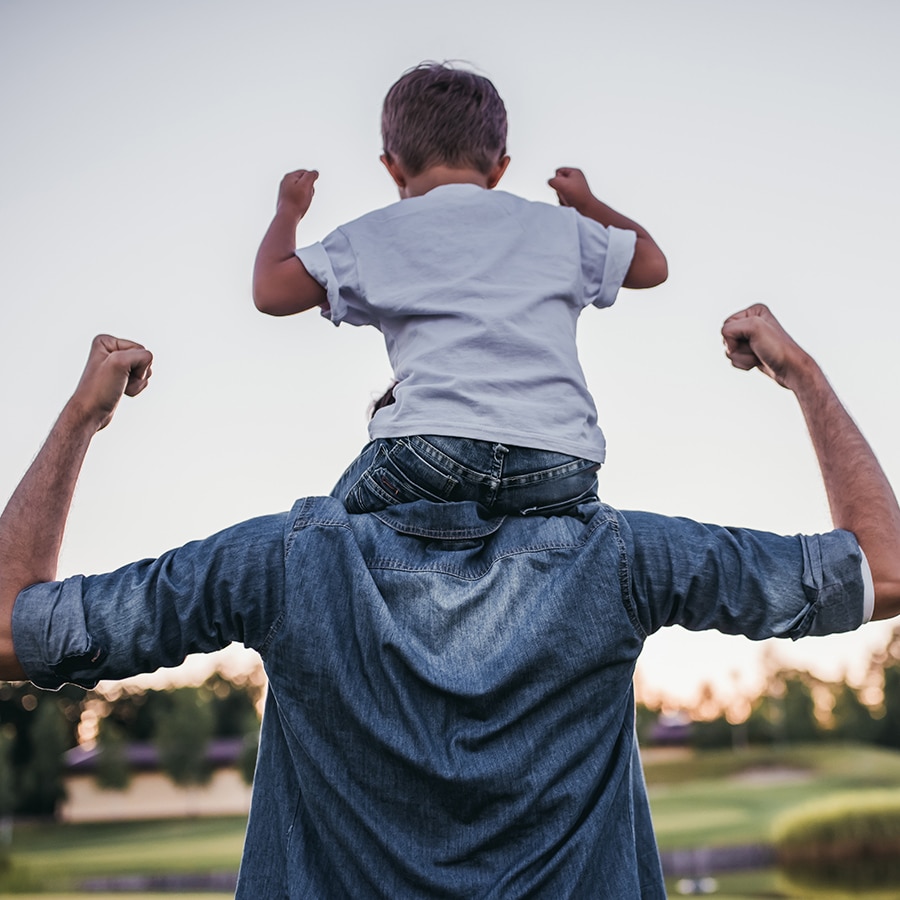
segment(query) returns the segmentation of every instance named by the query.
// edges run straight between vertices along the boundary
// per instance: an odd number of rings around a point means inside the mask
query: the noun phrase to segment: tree
[[[16,801],[15,780],[12,756],[13,742],[13,732],[11,728],[2,728],[0,732],[0,872],[9,866],[9,852],[12,839],[12,816]]]
[[[900,664],[895,663],[883,669],[883,704],[884,714],[878,723],[877,736],[877,743],[894,748],[900,748]]]
[[[834,724],[831,735],[836,739],[844,741],[873,742],[877,735],[879,724],[873,716],[870,708],[862,702],[857,691],[844,682],[832,686],[833,700],[832,716]]]
[[[95,776],[97,782],[103,789],[122,790],[127,788],[131,780],[131,769],[127,756],[127,740],[123,726],[108,717],[100,721],[98,733],[98,755]]]
[[[814,690],[820,683],[807,672],[792,670],[777,670],[770,675],[764,693],[755,700],[746,723],[746,734],[750,743],[801,743],[820,740],[821,730],[816,713]]]
[[[238,682],[229,680],[216,671],[203,684],[201,690],[211,701],[215,716],[215,725],[214,732],[217,737],[240,737],[246,735],[252,721],[258,729],[258,717],[255,706],[260,694],[260,688],[246,680]]]
[[[659,710],[651,707],[640,701],[635,702],[635,728],[638,739],[641,744],[647,745],[652,742],[652,731],[659,715]]]
[[[158,721],[168,713],[171,705],[170,692],[129,688],[123,690],[115,697],[107,700],[107,712],[104,718],[118,725],[127,743],[152,741],[156,731]]]
[[[209,742],[214,733],[215,717],[211,702],[195,687],[184,687],[170,692],[170,709],[156,721],[155,741],[159,754],[161,769],[178,785],[185,786],[205,784],[211,779],[212,771],[207,755]]]
[[[781,726],[781,738],[788,743],[802,743],[818,740],[820,736],[820,728],[816,714],[816,706],[813,694],[812,679],[809,673],[792,671],[784,673],[784,693],[782,699],[783,716]]]
[[[55,815],[57,804],[66,796],[63,782],[64,754],[72,745],[70,726],[63,711],[51,695],[38,703],[29,737],[31,748],[30,755],[21,775],[22,793],[25,798],[24,804],[30,811],[45,815]]]
[[[242,747],[237,765],[243,781],[252,786],[258,754],[259,746],[259,731],[257,722],[255,727],[251,731],[247,731],[244,736]]]
[[[691,734],[690,744],[693,748],[706,750],[711,749],[733,748],[735,744],[735,727],[728,721],[727,716],[723,713],[712,719],[695,721]]]

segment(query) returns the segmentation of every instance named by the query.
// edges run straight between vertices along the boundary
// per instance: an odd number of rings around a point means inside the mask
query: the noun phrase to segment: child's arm
[[[547,182],[556,191],[561,205],[574,207],[580,214],[601,224],[634,231],[637,235],[634,254],[629,270],[622,285],[628,288],[643,288],[652,287],[665,281],[668,274],[666,258],[648,232],[640,225],[609,207],[593,195],[581,170],[574,168],[565,167],[556,169],[556,176]]]
[[[314,192],[314,183],[319,174],[316,170],[301,170],[286,174],[280,184],[275,215],[263,238],[257,253],[253,273],[253,300],[259,310],[270,315],[281,316],[297,313],[327,303],[325,288],[309,274],[295,254],[297,225],[309,208]]]

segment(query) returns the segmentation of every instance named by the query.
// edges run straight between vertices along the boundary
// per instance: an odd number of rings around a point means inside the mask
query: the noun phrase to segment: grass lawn
[[[86,879],[100,876],[155,875],[236,872],[239,864],[246,821],[245,817],[232,817],[101,824],[16,825],[12,846],[12,870],[6,877],[0,876],[0,896],[7,890],[75,890]]]
[[[897,900],[898,894],[896,887],[880,891],[867,891],[855,890],[848,892],[824,889],[818,892],[796,885],[792,886],[777,870],[771,869],[761,871],[719,874],[715,876],[716,884],[715,893],[711,895],[714,900],[837,900]],[[675,899],[679,896],[674,878],[667,881],[668,896]]]
[[[644,764],[657,836],[662,850],[763,843],[769,842],[771,822],[784,810],[835,791],[900,786],[900,753],[859,745],[818,745],[677,755],[646,753]],[[758,900],[762,898],[796,898],[824,900],[893,900],[899,895],[896,886],[882,891],[818,892],[791,884],[775,869],[748,872],[716,873],[718,900]],[[676,878],[668,879],[669,896],[676,897]]]
[[[44,892],[39,894],[31,893],[26,894],[14,893],[16,900],[97,900],[98,894],[94,893],[87,894],[81,893],[74,893]],[[117,897],[124,897],[128,900],[173,900],[173,893],[138,893],[128,892],[127,895],[120,895],[108,894],[102,895],[108,900],[113,900]],[[196,900],[233,900],[234,895],[230,893],[225,894],[204,892],[195,894],[188,894],[181,892],[177,896],[181,898],[196,898]]]
[[[755,748],[742,751],[714,751],[677,758],[655,760],[653,752],[646,755],[645,768],[654,822],[661,849],[670,849],[762,843],[769,842],[771,821],[784,810],[835,791],[900,786],[900,753],[861,745],[814,745],[768,749]]]
[[[783,810],[834,791],[900,786],[900,753],[863,746],[822,744],[791,748],[711,752],[674,757],[647,753],[644,764],[655,825],[662,850],[769,842],[771,821]],[[236,872],[239,864],[246,820],[242,817],[82,825],[15,825],[11,871],[0,875],[0,895],[37,896],[62,900],[85,900],[78,892],[86,879],[98,877]],[[776,871],[717,875],[720,900],[801,896],[787,892]],[[220,900],[227,895],[219,893],[191,894],[179,892],[178,896]],[[160,900],[165,895],[128,893],[128,900]]]

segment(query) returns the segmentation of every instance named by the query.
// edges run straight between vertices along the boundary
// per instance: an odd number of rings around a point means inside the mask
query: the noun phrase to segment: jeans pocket
[[[374,512],[390,506],[424,499],[440,503],[444,498],[429,491],[423,486],[415,484],[409,480],[393,466],[383,465],[373,467],[366,471],[349,492],[344,504],[350,513]]]
[[[446,502],[458,484],[457,479],[425,459],[412,448],[407,438],[377,440],[373,461],[346,494],[345,505],[350,513],[374,512],[393,505],[425,499],[434,502]]]

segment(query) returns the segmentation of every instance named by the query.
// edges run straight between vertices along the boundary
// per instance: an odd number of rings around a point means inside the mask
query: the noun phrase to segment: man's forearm
[[[64,408],[40,451],[0,516],[0,679],[17,679],[24,676],[13,646],[12,635],[12,611],[18,594],[30,585],[55,579],[60,548],[77,479],[92,436],[110,422],[123,394],[134,397],[145,388],[151,374],[152,354],[140,344],[108,335],[98,335],[93,342],[87,363],[73,395]]]
[[[875,604],[873,618],[883,619],[900,614],[900,508],[890,484],[871,448],[831,387],[817,363],[787,333],[765,305],[756,304],[729,317],[724,323],[722,332],[727,354],[735,367],[746,370],[757,368],[795,394],[803,412],[821,471],[834,525],[854,533],[869,564],[874,584]]]
[[[894,492],[872,449],[840,401],[816,363],[808,357],[797,377],[786,384],[796,395],[805,418],[821,471],[834,525],[854,533],[869,563],[875,585],[875,606],[873,618],[882,619],[900,614],[900,512]]]
[[[43,446],[0,516],[0,679],[20,679],[25,677],[14,651],[11,627],[13,606],[20,591],[33,584],[55,579],[64,530],[76,483],[86,452],[97,427],[71,403],[64,409]]]

